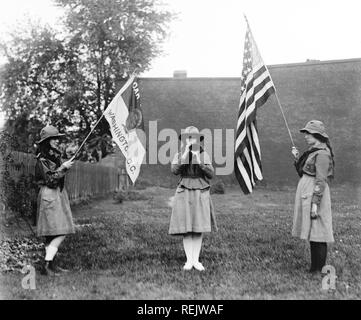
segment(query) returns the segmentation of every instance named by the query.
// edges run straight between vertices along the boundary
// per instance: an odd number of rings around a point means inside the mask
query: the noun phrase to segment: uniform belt
[[[198,176],[194,175],[195,176],[191,175],[183,175],[182,178],[202,178],[202,176]]]
[[[303,174],[304,174],[311,177],[315,177],[315,175],[313,175],[304,171],[303,170]]]

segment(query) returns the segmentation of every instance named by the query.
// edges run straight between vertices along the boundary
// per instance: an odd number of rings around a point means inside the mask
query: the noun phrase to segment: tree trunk
[[[100,117],[102,113],[101,106],[101,82],[100,77],[98,72],[97,75],[97,101],[98,113],[97,111],[98,118]]]

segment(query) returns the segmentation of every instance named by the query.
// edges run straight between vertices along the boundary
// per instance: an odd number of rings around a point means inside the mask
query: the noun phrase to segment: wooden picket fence
[[[105,196],[121,189],[124,182],[124,170],[96,163],[85,163],[80,161],[76,161],[66,176],[65,182],[65,186],[69,196],[71,203],[77,202],[97,196]],[[35,155],[19,152],[12,152],[12,157],[13,161],[9,166],[10,175],[15,179],[19,177],[23,174],[28,175],[34,175],[36,160]]]

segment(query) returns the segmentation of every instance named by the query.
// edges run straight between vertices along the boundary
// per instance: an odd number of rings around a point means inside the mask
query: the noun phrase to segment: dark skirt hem
[[[298,238],[302,240],[305,240],[310,242],[310,241],[312,242],[329,243],[331,244],[335,242],[333,239],[333,241],[329,240],[325,240],[325,237],[316,238],[314,237],[308,237],[302,236],[299,234],[292,234],[293,237]]]
[[[214,231],[208,228],[206,229],[202,229],[184,230],[169,230],[169,234],[172,235],[183,235],[189,233],[209,233]],[[215,231],[217,231],[216,229]]]
[[[63,229],[58,229],[54,230],[50,230],[42,232],[37,232],[37,236],[39,237],[46,236],[58,236],[62,235],[75,234],[75,230]]]

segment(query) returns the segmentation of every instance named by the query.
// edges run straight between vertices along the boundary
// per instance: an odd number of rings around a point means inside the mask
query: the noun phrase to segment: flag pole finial
[[[249,24],[246,14],[244,12],[243,16],[244,15],[245,20],[248,26]]]

